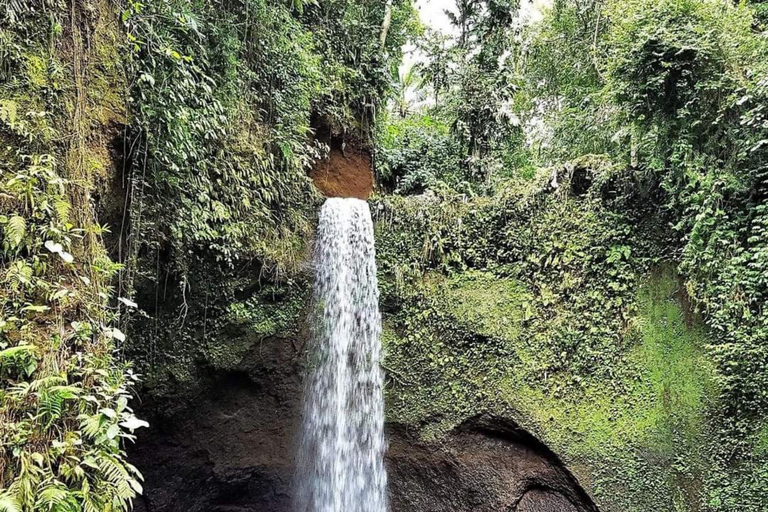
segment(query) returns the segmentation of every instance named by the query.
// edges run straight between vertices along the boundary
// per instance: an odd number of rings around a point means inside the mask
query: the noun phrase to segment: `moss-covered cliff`
[[[563,459],[602,510],[666,510],[671,506],[696,511],[708,497],[708,476],[718,468],[716,426],[719,390],[703,324],[691,307],[669,252],[672,248],[665,225],[647,211],[645,197],[614,199],[609,184],[574,193],[566,171],[562,171],[558,189],[551,189],[549,172],[530,184],[513,184],[504,200],[445,201],[430,197],[380,197],[373,201],[385,328],[384,339],[388,421],[403,428],[426,446],[446,446],[458,426],[482,413],[504,418],[536,435]],[[276,342],[294,369],[298,372],[306,334],[303,329],[309,280],[291,280],[281,284],[221,282],[212,295],[190,299],[183,342],[172,327],[165,334],[179,344],[165,347],[151,394],[160,398],[152,407],[168,407],[167,391],[174,404],[169,414],[156,419],[162,424],[193,413],[184,411],[208,394],[217,392],[214,383],[245,372],[256,389],[268,390],[270,378],[253,357],[270,359]],[[275,429],[290,438],[297,397],[276,383],[280,406]],[[173,325],[181,319],[174,315],[158,324]],[[283,447],[284,463],[290,464],[290,448]],[[182,435],[171,426],[161,428],[170,435]],[[254,397],[254,407],[262,407],[263,399]]]
[[[575,196],[566,175],[560,177],[560,190],[537,189],[512,195],[504,202],[469,201],[450,204],[423,197],[400,200],[381,200],[377,227],[380,267],[385,279],[385,339],[390,420],[411,424],[426,438],[439,438],[469,416],[485,411],[511,418],[537,435],[563,457],[603,511],[697,509],[707,500],[706,476],[716,467],[712,417],[718,397],[718,387],[703,325],[690,308],[684,287],[666,253],[664,226],[637,206],[623,202],[620,214],[599,189]]]
[[[413,76],[396,77],[404,42],[421,32],[411,2],[368,0],[163,0],[8,0],[0,9],[0,512],[150,510],[279,510],[289,508],[292,439],[297,417],[311,276],[309,260],[316,209],[322,200],[308,175],[331,168],[334,184],[352,170],[355,195],[368,195],[373,163],[380,187],[373,199],[384,331],[393,505],[422,511],[512,507],[523,512],[553,502],[577,510],[632,511],[761,512],[768,497],[768,426],[765,421],[768,192],[764,9],[724,2],[558,2],[542,21],[519,36],[515,2],[479,2],[454,16],[462,34],[453,45],[433,33],[417,39],[431,60],[419,71],[435,103],[411,116]],[[152,428],[126,456],[125,449],[146,424],[133,414],[136,374],[141,374],[139,415]],[[534,140],[539,121],[550,139]]]

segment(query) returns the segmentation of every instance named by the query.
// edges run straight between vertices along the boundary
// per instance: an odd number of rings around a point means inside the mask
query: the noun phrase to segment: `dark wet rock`
[[[565,496],[555,491],[543,489],[531,489],[525,493],[513,510],[517,512],[576,512],[580,510]]]
[[[194,397],[152,398],[139,409],[152,426],[131,451],[131,460],[145,476],[145,496],[138,501],[136,510],[150,512],[287,511],[290,507],[290,487],[293,471],[291,458],[300,402],[300,365],[296,349],[290,340],[271,338],[254,345],[236,371],[215,372],[196,388]]]
[[[300,411],[300,350],[289,340],[274,338],[255,343],[237,370],[213,372],[187,396],[148,398],[139,410],[152,424],[131,452],[131,460],[145,475],[145,495],[138,500],[136,510],[142,512],[287,512],[291,509],[292,458]],[[388,426],[389,450],[387,460],[392,512],[516,512],[585,512],[597,510],[574,478],[550,450],[529,434],[503,418],[482,416],[470,419],[455,429],[441,443],[426,443],[417,439],[403,425]]]
[[[446,512],[494,512],[498,511],[543,512],[555,511],[570,512],[592,511],[596,509],[589,498],[558,458],[545,445],[510,421],[497,417],[481,416],[466,421],[452,432],[441,443],[429,444],[413,439],[403,429],[395,428],[390,431],[389,467],[391,479],[390,486],[393,511]]]

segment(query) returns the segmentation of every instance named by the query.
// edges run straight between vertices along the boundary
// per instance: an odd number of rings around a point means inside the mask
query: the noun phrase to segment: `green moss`
[[[301,323],[301,318],[306,309],[308,289],[295,286],[270,285],[259,289],[258,292],[242,301],[235,301],[228,304],[226,311],[222,318],[215,323],[221,327],[200,344],[203,351],[203,360],[215,368],[230,369],[237,367],[245,354],[254,344],[265,338],[273,336],[293,337]]]
[[[236,368],[242,360],[244,356],[256,340],[253,336],[241,336],[239,337],[219,337],[208,340],[201,344],[201,348],[203,353],[203,358],[206,364],[210,364],[214,368],[219,369],[230,370]],[[185,370],[192,379],[194,366],[189,364]]]
[[[392,294],[401,289],[399,308],[386,317],[384,336],[389,383],[387,399],[389,419],[417,427],[422,438],[437,439],[472,414],[487,411],[511,417],[545,441],[577,471],[580,480],[606,511],[695,510],[702,497],[701,482],[709,464],[708,408],[717,395],[712,364],[706,354],[704,333],[683,304],[675,272],[669,267],[637,282],[626,278],[632,251],[618,243],[592,253],[609,261],[607,269],[591,275],[572,265],[563,269],[563,262],[576,262],[590,252],[595,234],[582,232],[564,236],[542,257],[532,253],[528,259],[536,270],[535,279],[529,281],[509,276],[520,270],[498,268],[496,272],[467,270],[443,276],[432,272],[405,288],[384,288]],[[608,283],[600,281],[608,273]]]
[[[522,284],[513,279],[503,279],[487,273],[471,271],[453,278],[449,283],[447,296],[450,313],[463,325],[470,330],[482,335],[501,338],[512,341],[518,339],[528,304],[528,292]]]
[[[132,338],[139,343],[128,345],[129,354],[138,370],[145,378],[148,392],[155,396],[175,395],[200,383],[210,374],[210,370],[235,370],[240,368],[246,355],[266,339],[276,337],[287,340],[295,340],[301,336],[310,290],[308,283],[302,279],[287,280],[279,283],[261,282],[253,277],[253,269],[247,267],[239,271],[221,272],[211,264],[203,264],[189,269],[190,280],[195,283],[195,292],[184,297],[168,295],[167,307],[155,311],[157,322],[136,322]],[[142,283],[142,287],[157,285],[153,283]]]
[[[48,85],[48,68],[42,56],[33,54],[26,55],[25,64],[26,78],[28,86],[33,90],[43,88]]]
[[[589,386],[579,393],[571,392],[559,399],[536,389],[532,389],[510,379],[503,386],[504,399],[520,411],[527,424],[568,460],[582,462],[588,469],[593,493],[600,499],[603,510],[650,510],[677,502],[675,510],[690,510],[701,498],[692,482],[700,482],[707,463],[705,459],[708,438],[707,409],[717,394],[712,363],[705,354],[705,339],[700,328],[687,317],[683,305],[676,298],[679,285],[673,274],[667,271],[651,277],[638,293],[639,310],[636,321],[639,343],[630,349],[621,364],[627,366],[636,377],[628,380]]]
[[[653,278],[640,292],[640,330],[643,343],[630,355],[643,370],[646,385],[642,389],[643,398],[648,397],[652,405],[644,416],[655,436],[654,443],[670,451],[678,449],[680,440],[690,444],[697,442],[706,421],[705,414],[712,400],[717,394],[714,382],[715,372],[713,364],[705,354],[705,339],[702,328],[687,313],[676,296],[681,293],[680,284],[670,273],[664,273]]]

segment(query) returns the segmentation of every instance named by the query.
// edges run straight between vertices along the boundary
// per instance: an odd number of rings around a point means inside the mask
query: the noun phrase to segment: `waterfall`
[[[304,398],[303,420],[297,472],[295,512],[386,512],[386,474],[383,458],[386,447],[384,436],[383,377],[380,365],[380,343],[381,319],[378,307],[378,294],[372,221],[368,204],[362,200],[347,198],[330,198],[321,209],[316,243],[314,301],[309,365]]]

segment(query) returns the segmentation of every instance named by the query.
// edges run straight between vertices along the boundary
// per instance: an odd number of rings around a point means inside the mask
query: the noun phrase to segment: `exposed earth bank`
[[[361,199],[367,199],[372,193],[374,186],[373,174],[371,158],[366,151],[352,147],[348,149],[331,149],[327,157],[317,163],[310,174],[316,187],[327,197],[349,197]]]

